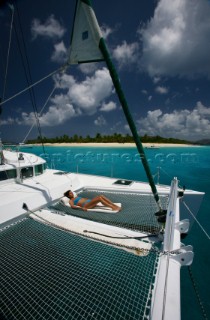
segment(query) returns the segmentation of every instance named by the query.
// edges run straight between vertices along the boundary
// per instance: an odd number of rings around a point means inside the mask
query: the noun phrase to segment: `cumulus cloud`
[[[35,39],[39,36],[40,36],[51,39],[61,39],[63,36],[66,30],[65,29],[54,17],[54,15],[50,15],[44,23],[40,23],[42,22],[38,19],[35,19],[32,21],[31,30],[33,38],[34,39]]]
[[[94,124],[98,126],[102,126],[106,125],[106,121],[104,117],[101,115],[96,118],[98,119],[95,119]]]
[[[98,64],[96,63],[91,63],[93,62],[89,63],[80,64],[78,68],[79,68],[82,73],[87,74],[91,74],[95,72],[98,68]]]
[[[1,125],[10,125],[15,123],[16,121],[14,118],[10,117],[9,117],[6,119],[1,120]]]
[[[107,112],[114,110],[115,110],[117,106],[115,105],[117,104],[111,101],[108,103],[103,102],[105,103],[103,103],[101,109],[100,107],[100,111]]]
[[[145,95],[148,95],[148,91],[144,89],[140,91]]]
[[[200,139],[209,138],[210,134],[210,107],[206,107],[200,102],[198,102],[193,110],[185,109],[179,110],[175,110],[170,113],[164,113],[159,109],[148,111],[147,116],[138,120],[138,124],[140,129],[140,134],[143,135],[146,133],[150,135],[159,135],[165,137],[173,137],[183,139],[192,140],[196,140]]]
[[[92,77],[87,77],[84,81],[79,83],[75,82],[69,89],[68,94],[73,104],[77,105],[78,108],[87,113],[91,114],[95,113],[97,109],[101,104],[104,100],[112,94],[112,89],[113,85],[108,71],[105,67],[104,69],[97,70]]]
[[[54,51],[51,57],[51,60],[58,63],[63,63],[67,61],[67,48],[65,46],[63,41],[60,42],[54,45]]]
[[[161,79],[160,77],[156,76],[153,78],[153,81],[155,84],[159,82]]]
[[[118,61],[120,67],[127,66],[138,61],[139,55],[139,45],[137,42],[129,44],[125,41],[121,44],[123,45],[119,45],[114,49],[113,54],[114,58]]]
[[[39,120],[42,126],[52,126],[62,124],[71,118],[85,114],[92,115],[98,110],[105,111],[112,111],[117,106],[112,102],[106,103],[106,100],[112,95],[113,89],[113,85],[108,71],[105,67],[96,71],[91,77],[87,76],[83,81],[79,82],[72,76],[65,73],[54,76],[55,87],[58,89],[58,93],[53,97],[51,98],[48,110],[39,115]],[[20,125],[31,125],[35,123],[35,118],[34,113],[30,113],[22,112],[21,117],[17,118],[11,118],[5,119],[3,124],[16,123]],[[102,123],[103,117],[101,117],[101,122],[97,123]]]
[[[196,107],[199,113],[200,114],[204,116],[206,116],[210,117],[210,108],[206,107],[199,101],[198,100]]]
[[[156,87],[155,91],[160,94],[167,94],[168,92],[168,88],[161,86],[157,86],[159,87]]]
[[[104,39],[107,39],[109,36],[111,34],[115,31],[106,25],[102,25],[101,27],[101,31]]]
[[[75,78],[71,75],[64,73],[62,75],[58,74],[55,74],[53,78],[55,85],[56,88],[61,89],[65,89],[63,90],[67,89],[76,83],[76,82]]]
[[[51,102],[53,103],[49,108],[47,112],[44,113],[39,116],[39,121],[42,127],[49,127],[61,124],[65,122],[75,116],[76,116],[76,112],[73,105],[69,103],[69,98],[64,95],[60,95],[54,97]],[[35,116],[33,112],[28,113],[24,112],[23,112],[20,119],[16,119],[16,122],[20,125],[34,125],[36,122]]]
[[[139,30],[143,44],[142,66],[148,71],[151,76],[159,75],[184,76],[193,76],[201,74],[210,75],[210,42],[206,40],[210,38],[210,4],[208,0],[175,0],[171,1],[165,0],[160,0],[157,6],[153,17],[144,28]]]

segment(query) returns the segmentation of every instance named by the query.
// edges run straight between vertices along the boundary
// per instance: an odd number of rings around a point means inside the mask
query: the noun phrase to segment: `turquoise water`
[[[206,192],[205,196],[197,218],[209,235],[210,233],[210,147],[183,147],[179,148],[170,148],[148,149],[145,150],[155,181],[164,184],[170,184],[171,179],[175,176],[180,180],[180,185],[192,189]],[[137,152],[136,148],[109,148],[87,147],[45,147],[46,157],[49,167],[75,172],[95,174],[135,180],[147,181],[142,164]],[[209,319],[210,319],[210,267],[209,240],[195,222],[189,235],[182,241],[186,244],[193,244],[195,256],[191,267],[199,294]],[[181,290],[182,312],[182,319],[203,319],[188,272],[188,267],[182,267],[181,272]],[[21,150],[28,152],[32,152],[38,155],[43,155],[42,147],[34,147],[30,149],[26,148]]]

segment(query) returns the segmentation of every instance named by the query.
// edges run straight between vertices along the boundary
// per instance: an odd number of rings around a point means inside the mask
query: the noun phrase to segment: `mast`
[[[149,166],[144,150],[143,146],[138,135],[136,127],[128,106],[127,102],[120,83],[116,70],[112,61],[101,32],[94,12],[90,0],[77,0],[74,22],[73,32],[72,32],[70,52],[68,62],[69,64],[80,63],[84,63],[92,61],[101,61],[102,59],[105,61],[114,85],[117,94],[132,134],[143,165],[152,191],[160,211],[162,211],[159,197]]]

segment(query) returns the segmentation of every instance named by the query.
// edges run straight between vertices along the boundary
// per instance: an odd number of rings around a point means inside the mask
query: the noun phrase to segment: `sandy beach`
[[[67,147],[111,147],[116,148],[118,147],[123,148],[123,147],[127,148],[131,148],[135,147],[135,143],[46,143],[43,145],[47,146],[51,146],[60,147],[58,146]],[[172,144],[150,143],[143,143],[143,146],[146,148],[154,148],[173,147],[195,147],[198,145],[184,144]],[[39,145],[41,144],[37,144],[35,145]]]

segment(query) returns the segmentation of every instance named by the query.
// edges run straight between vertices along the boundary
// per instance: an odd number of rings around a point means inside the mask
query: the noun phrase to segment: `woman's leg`
[[[101,195],[99,196],[105,200],[103,201],[105,201],[111,205],[114,205],[114,203],[109,199],[103,195]]]
[[[105,197],[103,196],[98,196],[94,198],[90,201],[90,202],[84,205],[84,208],[89,209],[93,208],[100,202],[104,205],[111,208],[113,210],[118,210],[118,212],[121,208],[117,206]]]

